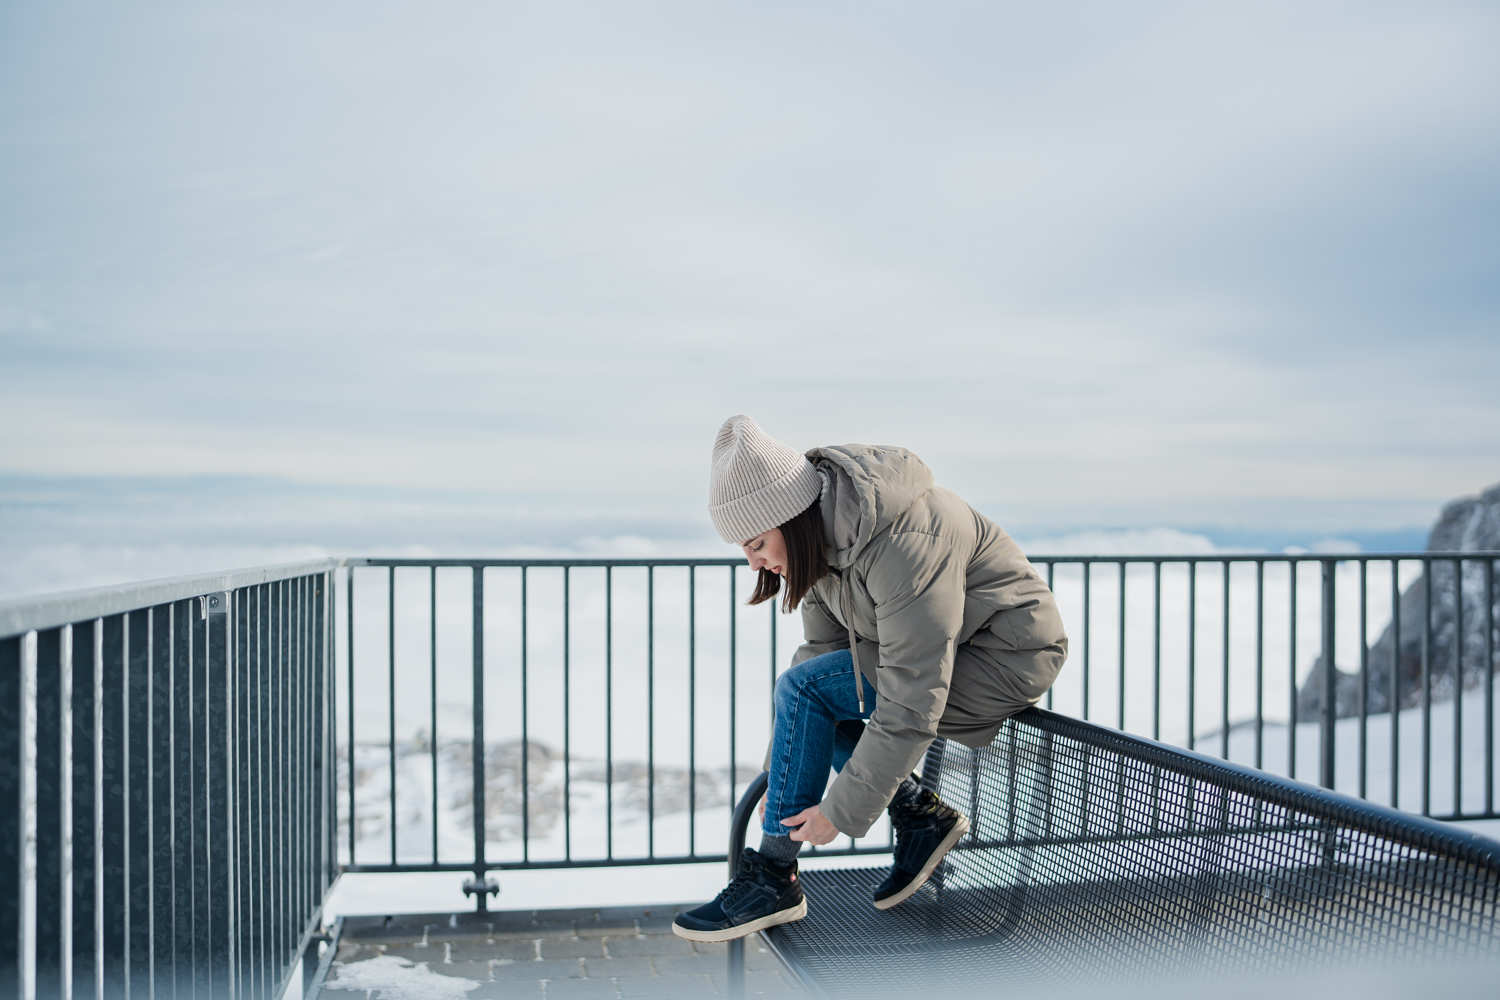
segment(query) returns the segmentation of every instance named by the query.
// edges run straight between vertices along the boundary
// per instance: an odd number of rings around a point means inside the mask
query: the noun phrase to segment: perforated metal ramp
[[[874,910],[869,893],[883,875],[877,868],[809,871],[803,875],[810,916],[766,934],[773,948],[810,987],[832,996],[867,996],[883,990],[957,991],[1146,980],[1153,976],[1227,969],[1283,970],[1344,960],[1395,962],[1493,957],[1500,946],[1500,844],[1416,817],[1040,710],[1012,719],[987,750],[937,745],[929,756],[923,780],[971,818],[971,831],[922,891],[891,911]]]

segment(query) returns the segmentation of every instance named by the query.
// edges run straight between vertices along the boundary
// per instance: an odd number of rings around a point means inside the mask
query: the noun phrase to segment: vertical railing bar
[[[1495,560],[1486,558],[1484,562],[1485,586],[1485,650],[1484,673],[1486,689],[1485,715],[1485,816],[1494,816],[1494,688],[1495,658],[1495,622],[1494,611],[1496,598],[1494,580]]]
[[[605,630],[606,652],[605,662],[606,682],[605,688],[606,702],[606,858],[613,860],[613,769],[612,648],[613,633],[612,624],[612,565],[605,567],[606,595],[606,626]]]
[[[529,757],[528,622],[528,567],[522,565],[520,578],[521,595],[520,624],[520,700],[522,743],[520,775],[521,780],[522,806],[523,862],[529,861]]]
[[[655,788],[654,753],[655,746],[654,711],[655,706],[654,691],[654,566],[647,566],[647,594],[648,598],[647,619],[647,708],[648,766],[647,770],[648,784],[648,857],[654,858],[655,806],[654,794]]]
[[[1495,560],[1487,558],[1484,562],[1484,815],[1495,816]]]
[[[1367,604],[1367,577],[1368,561],[1363,558],[1358,560],[1359,572],[1359,591],[1360,679],[1359,700],[1360,704],[1358,794],[1361,799],[1367,798],[1368,708],[1368,648],[1367,633],[1368,623]]]
[[[429,728],[429,755],[430,759],[432,862],[436,865],[439,861],[439,803],[438,780],[437,659],[436,598],[437,566],[429,566],[429,665],[430,669]]]
[[[736,746],[737,692],[736,661],[737,643],[736,566],[730,565],[728,569],[729,617],[729,744],[728,778],[729,787],[728,806],[731,818],[737,802],[736,771]]]
[[[1187,559],[1188,583],[1188,638],[1187,661],[1187,744],[1189,749],[1195,749],[1196,731],[1196,663],[1197,615],[1196,584],[1198,564],[1195,560]]]
[[[1231,565],[1229,560],[1225,559],[1222,564],[1222,655],[1221,720],[1221,757],[1226,760],[1229,758],[1229,735],[1230,731],[1229,716],[1230,664],[1230,605]]]
[[[1290,616],[1289,639],[1289,688],[1290,694],[1288,736],[1288,776],[1295,779],[1297,771],[1297,728],[1298,720],[1296,670],[1297,648],[1297,628],[1298,614],[1297,601],[1298,567],[1297,560],[1293,557],[1287,561],[1289,576],[1289,612]]]
[[[1423,567],[1423,605],[1421,669],[1423,734],[1422,741],[1422,815],[1431,816],[1430,800],[1431,756],[1431,705],[1432,587],[1435,568],[1433,560],[1425,555],[1422,559]]]
[[[1119,562],[1118,639],[1118,700],[1117,725],[1120,730],[1125,730],[1126,655],[1126,563],[1123,559]]]
[[[1049,592],[1053,592],[1055,562],[1049,560],[1046,565],[1047,573],[1047,585]],[[1053,707],[1054,690],[1052,686],[1049,686],[1046,693],[1046,708],[1051,711]]]
[[[354,586],[355,580],[355,568],[351,565],[347,568],[346,609],[346,654],[348,718],[347,723],[347,754],[349,862],[352,866],[356,862],[356,831],[355,702]],[[263,595],[258,592],[257,601],[263,600]]]
[[[486,843],[487,839],[485,791],[486,766],[484,684],[484,566],[474,565],[471,569],[472,574],[471,613],[472,643],[472,707],[471,765],[476,911],[487,911],[488,897],[485,887],[487,870],[486,857]]]
[[[1464,685],[1464,655],[1465,651],[1463,609],[1463,560],[1461,556],[1454,558],[1455,634],[1453,672],[1454,681],[1453,700],[1453,733],[1454,755],[1453,780],[1453,815],[1463,815],[1462,796],[1463,783],[1462,752],[1463,723],[1462,700]]]
[[[66,737],[72,744],[71,820],[72,850],[71,877],[72,983],[75,994],[95,995],[98,980],[97,951],[98,946],[96,896],[99,841],[101,830],[97,829],[99,706],[97,698],[98,686],[100,619],[74,623],[72,653],[67,668],[72,674],[72,728]]]
[[[1083,645],[1081,718],[1089,720],[1090,699],[1091,631],[1091,575],[1092,563],[1084,560],[1081,565],[1081,574],[1083,594]]]
[[[388,569],[388,600],[387,605],[388,623],[388,711],[389,829],[391,864],[397,864],[397,801],[396,720],[396,706],[395,663],[396,657],[395,634],[395,567],[391,565]]]
[[[570,702],[571,691],[570,678],[570,640],[571,636],[570,621],[570,566],[563,566],[563,673],[564,805],[565,860],[571,862],[571,728]]]
[[[1337,707],[1336,626],[1336,581],[1337,559],[1323,558],[1321,562],[1321,616],[1320,639],[1323,668],[1321,679],[1319,731],[1319,782],[1322,787],[1333,789],[1336,782],[1335,763]]]
[[[1263,766],[1264,693],[1264,561],[1258,558],[1255,562],[1256,572],[1256,640],[1255,655],[1256,659],[1255,728],[1255,767],[1260,770]]]
[[[1153,560],[1153,697],[1152,738],[1160,741],[1161,691],[1161,588],[1162,560]]]
[[[688,818],[689,838],[688,852],[690,857],[696,857],[696,642],[696,564],[689,568],[689,615],[688,660],[689,672],[688,683],[689,717],[688,749],[689,761]]]
[[[1399,808],[1400,722],[1400,700],[1399,681],[1401,653],[1401,600],[1399,581],[1400,559],[1391,559],[1391,579],[1392,651],[1390,668],[1388,673],[1390,741],[1390,808]]]

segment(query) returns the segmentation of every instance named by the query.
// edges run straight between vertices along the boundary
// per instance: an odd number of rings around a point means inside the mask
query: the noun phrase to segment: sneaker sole
[[[674,934],[685,939],[704,942],[718,942],[732,940],[747,936],[770,927],[803,919],[807,914],[807,902],[805,896],[795,907],[776,912],[745,924],[717,931],[702,931],[685,928],[673,922],[672,929]]]
[[[892,908],[909,898],[925,884],[937,866],[969,829],[969,822],[961,813],[953,829],[929,857],[923,868],[909,884],[897,893],[882,900],[873,901],[877,909],[884,910]]]

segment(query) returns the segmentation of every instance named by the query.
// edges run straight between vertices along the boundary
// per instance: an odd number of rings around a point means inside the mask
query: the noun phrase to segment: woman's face
[[[742,547],[752,570],[766,569],[778,575],[785,576],[787,557],[784,536],[778,526],[743,543]]]

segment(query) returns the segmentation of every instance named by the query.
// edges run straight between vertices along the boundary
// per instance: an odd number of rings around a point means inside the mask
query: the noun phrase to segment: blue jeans
[[[861,714],[854,686],[852,655],[848,650],[839,650],[809,659],[781,674],[775,688],[775,718],[763,834],[787,837],[794,828],[781,825],[780,821],[822,801],[830,770],[841,771],[853,752],[859,730],[839,722],[869,718],[876,705],[876,690],[861,675],[866,711]]]

